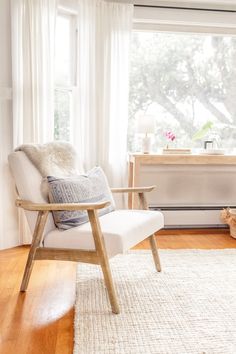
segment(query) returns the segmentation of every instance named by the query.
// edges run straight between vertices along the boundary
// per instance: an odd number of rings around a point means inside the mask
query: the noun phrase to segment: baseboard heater
[[[165,229],[169,229],[180,228],[184,229],[187,228],[227,228],[228,226],[221,221],[220,217],[220,213],[223,208],[226,208],[226,206],[165,206],[149,205],[149,210],[155,210],[160,211],[164,214],[165,222]],[[230,208],[236,208],[236,206],[230,206]]]

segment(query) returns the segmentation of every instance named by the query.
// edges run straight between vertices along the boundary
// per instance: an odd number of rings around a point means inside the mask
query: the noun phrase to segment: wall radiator
[[[158,188],[148,196],[148,202],[150,210],[161,210],[165,217],[165,228],[194,228],[227,227],[220,221],[220,212],[223,208],[228,207],[236,208],[236,166],[228,166],[184,165],[165,165],[153,166],[142,166],[141,171],[140,185],[150,185],[155,184]]]
[[[164,214],[165,222],[165,229],[184,228],[227,228],[228,226],[222,223],[220,219],[220,212],[226,206],[216,207],[182,207],[171,208],[150,206],[150,210],[156,210],[160,211]]]

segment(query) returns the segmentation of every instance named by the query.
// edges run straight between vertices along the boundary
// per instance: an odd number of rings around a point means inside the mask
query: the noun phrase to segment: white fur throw
[[[23,151],[39,171],[43,177],[47,177],[49,175],[60,177],[72,175],[78,173],[77,168],[78,164],[76,152],[71,144],[64,142],[51,142],[44,144],[25,144],[18,147],[15,151]]]

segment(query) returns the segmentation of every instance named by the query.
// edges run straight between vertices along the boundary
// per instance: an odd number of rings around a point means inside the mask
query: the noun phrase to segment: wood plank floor
[[[36,262],[32,274],[27,293],[19,293],[20,284],[29,248],[23,246],[8,250],[0,251],[0,354],[71,354],[73,347],[73,328],[74,312],[73,307],[75,296],[75,264],[67,262],[45,261]],[[200,248],[205,249],[236,248],[236,240],[230,237],[227,230],[180,230],[178,231],[164,231],[159,234],[157,240],[160,248]],[[149,248],[148,243],[144,242],[137,246],[137,248]]]

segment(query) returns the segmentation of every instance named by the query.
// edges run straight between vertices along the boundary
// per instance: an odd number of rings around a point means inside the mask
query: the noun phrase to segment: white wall
[[[11,70],[11,28],[10,5],[10,0],[0,0],[0,82],[0,249],[10,248],[19,245],[19,240],[17,222],[17,211],[14,205],[15,198],[13,181],[8,167],[7,158],[8,154],[12,151],[12,139],[13,135],[12,122],[12,112],[11,89],[12,85]]]

